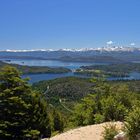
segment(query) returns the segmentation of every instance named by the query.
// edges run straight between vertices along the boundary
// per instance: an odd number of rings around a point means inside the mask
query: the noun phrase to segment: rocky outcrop
[[[93,125],[82,127],[76,129],[70,130],[66,132],[59,135],[57,135],[49,139],[43,139],[46,140],[102,140],[103,136],[102,138],[103,135],[104,127],[109,124],[111,123],[109,122],[110,123],[105,123]],[[113,124],[115,124],[118,129],[121,129],[123,127],[123,123],[121,122],[113,122]]]

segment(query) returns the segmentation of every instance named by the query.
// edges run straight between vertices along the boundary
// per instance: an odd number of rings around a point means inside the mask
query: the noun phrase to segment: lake
[[[97,65],[107,65],[107,63],[90,63],[74,62],[66,62],[50,60],[23,60],[11,59],[11,61],[7,63],[12,63],[16,64],[32,66],[41,66],[58,67],[64,67],[68,68],[72,70],[79,68],[80,66]],[[29,77],[30,79],[30,83],[39,82],[37,81],[45,80],[49,80],[57,78],[72,76],[87,78],[91,78],[87,76],[77,75],[76,75],[72,72],[68,72],[70,73],[56,74],[26,74],[22,76],[24,78]],[[131,75],[128,77],[121,78],[119,77],[111,77],[107,79],[109,80],[131,80],[135,79],[138,80],[140,79],[140,73],[134,72],[129,74]]]
[[[71,72],[70,73],[58,74],[28,74],[21,76],[24,78],[25,78],[29,77],[30,79],[30,83],[33,83],[38,82],[44,80],[50,80],[58,78],[73,76],[77,77],[86,78],[92,78],[88,76],[78,75],[75,74]],[[140,73],[134,72],[129,74],[131,75],[128,77],[124,77],[122,78],[118,77],[114,77],[106,78],[111,81],[116,80],[134,80],[132,79],[139,80],[140,78]]]
[[[77,75],[71,72],[67,73],[59,74],[28,74],[21,76],[24,78],[25,78],[29,77],[30,79],[30,83],[38,82],[44,80],[50,80],[58,78],[67,77],[72,76],[84,78],[91,78],[86,76],[81,75]]]

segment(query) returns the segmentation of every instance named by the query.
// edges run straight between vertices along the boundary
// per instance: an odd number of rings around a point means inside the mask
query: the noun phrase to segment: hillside
[[[63,98],[68,99],[74,101],[76,101],[80,99],[89,93],[90,91],[91,86],[95,85],[88,79],[76,77],[63,77],[65,78],[60,78],[52,80],[46,81],[41,81],[37,83],[33,84],[33,87],[37,90],[41,92],[45,92],[47,89],[49,85],[49,88],[47,93],[46,93],[48,98],[54,97],[55,96],[59,98]]]
[[[64,78],[59,78],[47,81],[42,81],[35,83],[32,85],[33,89],[34,89],[42,93],[45,93],[47,98],[52,103],[59,101],[60,97],[61,99],[65,99],[69,102],[76,102],[80,100],[80,99],[93,92],[93,88],[95,85],[90,79],[75,77],[62,77]],[[140,80],[135,81],[135,80],[126,81],[107,81],[105,82],[111,85],[117,86],[118,85],[124,85],[124,84],[128,85],[130,91],[140,92],[140,86],[139,88]],[[49,86],[49,90],[48,88]]]
[[[44,140],[101,140],[102,138],[102,134],[104,130],[104,127],[109,124],[111,123],[103,123],[101,124],[92,125],[88,126],[82,127],[76,129],[70,130],[66,132],[59,135],[57,135],[49,139],[41,139]],[[116,122],[112,124],[116,124],[117,128],[120,129],[123,127],[123,123],[119,122]]]
[[[45,94],[45,96],[48,102],[54,107],[62,113],[64,117],[68,117],[71,115],[71,111],[75,110],[74,109],[73,107],[79,102],[81,102],[81,99],[85,97],[90,93],[94,93],[95,87],[96,89],[95,83],[91,82],[91,80],[82,78],[74,77],[67,77],[63,78],[60,78],[52,80],[46,81],[41,81],[37,83],[34,83],[32,86],[33,89]],[[132,80],[134,81],[109,81],[105,82],[107,83],[112,87],[116,87],[121,86],[128,85],[130,91],[133,92],[140,93],[140,89],[139,84],[140,86],[140,81],[136,81]],[[101,84],[100,87],[101,89]]]
[[[53,68],[45,66],[26,66],[15,64],[10,64],[0,61],[0,69],[5,66],[11,66],[15,67],[24,74],[32,74],[47,73],[66,73],[72,71],[70,69],[61,67],[55,68]]]
[[[72,108],[76,102],[80,101],[80,99],[84,97],[90,93],[91,92],[91,88],[94,84],[88,79],[81,78],[75,77],[67,77],[63,78],[60,78],[52,80],[46,81],[41,81],[37,83],[34,83],[32,87],[36,90],[42,93],[45,93],[45,95],[48,101],[57,108],[58,108],[65,113],[68,111],[61,106],[60,102],[60,98],[63,103],[64,104],[68,107],[72,109]],[[49,90],[48,88],[49,86]]]

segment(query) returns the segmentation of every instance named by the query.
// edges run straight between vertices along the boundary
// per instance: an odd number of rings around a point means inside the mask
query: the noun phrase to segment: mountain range
[[[110,52],[111,51],[125,51],[129,52],[140,51],[140,48],[132,47],[115,46],[109,46],[111,47],[107,46],[106,47],[94,48],[87,48],[73,49],[67,49],[69,48],[61,49],[38,49],[24,50],[9,50],[11,49],[4,50],[0,50],[1,53],[1,51],[4,52],[27,52],[42,51],[48,52],[55,51],[63,51],[74,52],[78,52],[93,51],[98,51],[102,52],[106,51]]]
[[[93,48],[72,49],[60,49],[56,50],[50,49],[45,49],[27,50],[1,50],[0,53],[0,59],[41,59],[45,60],[47,59],[65,61],[84,61],[91,62],[89,61],[104,62],[110,61],[113,62],[125,62],[140,61],[140,48],[130,47],[114,46],[110,46],[112,47]]]

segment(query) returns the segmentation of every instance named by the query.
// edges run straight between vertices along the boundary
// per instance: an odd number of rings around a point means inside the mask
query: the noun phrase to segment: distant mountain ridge
[[[102,51],[100,52],[105,51],[126,51],[131,52],[136,51],[140,51],[140,48],[133,47],[129,47],[117,46],[109,46],[111,47],[107,46],[106,47],[92,48],[87,48],[73,49],[67,49],[69,48],[61,49],[38,49],[24,50],[9,50],[11,49],[4,50],[0,50],[0,52],[28,52],[41,51],[45,51],[49,52],[54,51],[62,51],[77,52],[81,52],[85,51],[83,52],[88,51]]]
[[[0,59],[38,59],[42,59],[44,60],[49,59],[63,61],[78,61],[83,62],[81,61],[93,62],[98,60],[98,62],[108,62],[105,60],[108,60],[112,62],[114,61],[117,62],[125,62],[140,61],[140,48],[128,47],[116,46],[112,46],[114,47],[93,48],[74,49],[60,49],[56,50],[50,49],[30,50],[10,50],[0,51]]]

